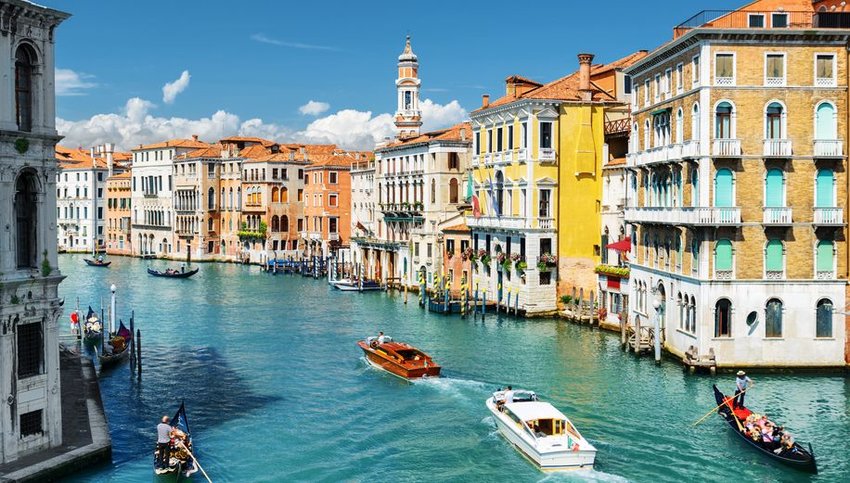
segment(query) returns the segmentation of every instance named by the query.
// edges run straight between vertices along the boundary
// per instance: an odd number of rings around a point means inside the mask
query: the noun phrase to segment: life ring
[[[578,443],[574,443],[571,449],[572,449],[573,452],[578,452],[580,447]]]
[[[372,340],[370,343],[370,347],[374,349],[375,348],[377,348],[378,344],[379,343],[375,340]]]

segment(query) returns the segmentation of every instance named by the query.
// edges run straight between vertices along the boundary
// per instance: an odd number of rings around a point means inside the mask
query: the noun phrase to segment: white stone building
[[[2,19],[0,26],[0,140],[0,219],[4,220],[0,226],[0,396],[0,464],[14,461],[23,456],[60,445],[62,441],[60,374],[57,320],[62,311],[57,288],[63,277],[58,270],[56,224],[56,174],[55,144],[60,139],[55,128],[54,45],[55,29],[69,14],[18,0],[0,0]]]
[[[173,204],[174,187],[173,172],[173,159],[197,149],[208,147],[208,144],[198,141],[197,136],[192,139],[176,139],[148,145],[142,145],[132,150],[132,210],[133,255],[165,257],[179,257],[183,255],[176,252],[176,246],[173,234],[174,213]]]

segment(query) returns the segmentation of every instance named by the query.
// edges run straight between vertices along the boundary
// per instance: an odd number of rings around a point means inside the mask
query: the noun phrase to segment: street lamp
[[[110,324],[110,333],[114,333],[115,331],[114,321],[116,308],[116,300],[115,295],[117,287],[114,283],[110,285],[111,295],[111,299]]]

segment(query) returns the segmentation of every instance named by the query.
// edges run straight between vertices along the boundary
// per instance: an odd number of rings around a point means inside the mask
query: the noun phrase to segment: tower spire
[[[397,129],[397,138],[405,139],[418,136],[422,124],[419,103],[419,93],[421,81],[418,77],[418,59],[412,49],[410,35],[407,35],[404,50],[398,58],[398,75],[396,82],[398,101],[398,107],[395,116],[395,125]]]

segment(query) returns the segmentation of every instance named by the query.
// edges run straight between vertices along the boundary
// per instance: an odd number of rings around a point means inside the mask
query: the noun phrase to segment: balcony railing
[[[739,207],[628,207],[623,211],[626,222],[648,223],[681,225],[708,226],[724,225],[727,226],[741,224],[741,215]]]
[[[466,219],[468,227],[475,228],[489,228],[512,229],[522,229],[530,227],[530,220],[523,217],[510,217],[504,216],[500,217],[490,216],[483,216],[478,218],[472,217],[467,217]]]
[[[329,236],[329,241],[339,241],[339,233],[329,233],[328,238]]]
[[[814,157],[843,157],[843,140],[826,140],[816,139],[814,142]]]
[[[715,280],[723,281],[728,280],[732,280],[734,277],[734,270],[715,270]]]
[[[764,156],[769,157],[790,157],[792,154],[792,144],[790,139],[764,139]]]
[[[770,280],[781,280],[785,278],[784,275],[784,271],[782,270],[766,270],[765,273],[765,279]]]
[[[765,87],[779,87],[784,86],[786,82],[784,77],[765,77]]]
[[[835,77],[825,77],[827,78],[815,77],[815,87],[834,87],[837,85]]]
[[[556,154],[554,148],[540,148],[539,153],[539,159],[541,162],[548,161],[556,161]]]
[[[554,226],[554,219],[552,218],[538,218],[538,228],[543,229],[552,229]]]
[[[512,163],[514,160],[514,154],[513,150],[508,150],[503,153],[503,162],[506,163]]]
[[[835,207],[816,207],[814,210],[814,225],[835,226],[843,225],[843,208]]]
[[[517,161],[520,162],[526,162],[528,159],[528,150],[525,148],[519,148],[517,152]]]
[[[740,9],[742,10],[704,10],[691,17],[674,28],[674,33],[677,38],[693,29],[701,28],[724,29],[748,29],[759,30],[772,28],[777,29],[845,28],[850,28],[850,14],[843,12],[781,11],[757,11]],[[761,17],[761,22],[753,22],[752,17]]]
[[[492,155],[491,153],[487,153],[482,157],[484,157],[484,161],[485,165],[488,165],[492,163]]]
[[[493,154],[493,163],[495,164],[499,164],[501,163],[503,159],[503,155],[502,152],[497,152]]]
[[[731,156],[736,157],[741,156],[741,143],[740,139],[731,139],[724,138],[720,139],[713,139],[712,154],[715,156]]]
[[[718,86],[733,86],[735,85],[735,81],[734,77],[715,77],[715,85]]]
[[[699,140],[688,140],[683,143],[681,153],[682,158],[691,158],[698,157],[700,153],[700,144]]]
[[[816,279],[819,280],[834,280],[835,278],[835,272],[831,270],[827,271],[818,270],[817,272],[816,270]]]
[[[792,209],[789,207],[764,207],[763,218],[763,224],[768,225],[789,225],[792,221]]]

